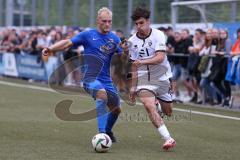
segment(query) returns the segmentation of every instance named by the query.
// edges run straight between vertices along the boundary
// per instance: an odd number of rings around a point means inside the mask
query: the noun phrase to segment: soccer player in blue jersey
[[[111,32],[112,20],[112,12],[108,8],[104,7],[98,11],[97,20],[97,29],[93,29],[86,31],[84,31],[75,36],[70,39],[62,40],[51,46],[47,48],[43,49],[42,54],[46,56],[52,53],[65,50],[74,47],[81,45],[84,47],[83,60],[84,60],[83,77],[83,84],[84,88],[94,99],[96,103],[98,129],[100,133],[104,133],[108,134],[112,141],[116,143],[116,139],[113,134],[112,129],[121,111],[120,108],[120,100],[117,91],[116,87],[114,85],[110,76],[110,65],[111,59],[114,53],[122,53],[122,50],[120,46],[120,39],[116,35]],[[109,108],[110,112],[107,111],[107,107]]]

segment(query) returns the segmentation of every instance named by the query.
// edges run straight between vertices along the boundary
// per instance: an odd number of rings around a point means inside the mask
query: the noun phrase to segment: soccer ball
[[[96,152],[101,152],[99,153],[107,152],[111,146],[112,144],[112,142],[110,138],[107,134],[103,133],[100,133],[96,135],[92,138],[92,143],[93,147]]]

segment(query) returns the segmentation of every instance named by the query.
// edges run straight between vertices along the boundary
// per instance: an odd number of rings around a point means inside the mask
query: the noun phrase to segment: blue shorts
[[[117,107],[121,106],[120,105],[120,100],[116,87],[112,84],[114,83],[103,83],[98,80],[93,80],[95,81],[87,82],[83,82],[83,86],[86,92],[89,93],[96,101],[96,96],[97,92],[101,89],[105,89],[107,93],[107,99],[108,97],[107,105]]]

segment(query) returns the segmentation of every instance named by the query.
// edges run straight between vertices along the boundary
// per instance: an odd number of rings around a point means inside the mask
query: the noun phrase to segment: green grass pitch
[[[78,113],[88,110],[94,107],[94,103],[90,97],[71,96],[39,90],[8,86],[0,84],[0,160],[64,160],[68,159],[75,160],[121,160],[125,159],[130,160],[193,160],[201,160],[205,159],[212,160],[238,160],[240,156],[240,121],[193,114],[175,111],[172,119],[166,119],[166,123],[172,135],[177,140],[177,146],[173,150],[166,152],[161,147],[163,142],[158,133],[149,121],[143,106],[131,107],[122,102],[122,113],[114,129],[115,134],[118,139],[118,143],[114,144],[108,153],[99,154],[94,152],[91,145],[91,139],[97,132],[96,119],[84,122],[75,122],[63,121],[57,118],[54,111],[57,103],[64,99],[71,99],[75,102],[71,108],[71,112]],[[203,112],[214,113],[236,117],[240,117],[240,112],[227,111],[214,109],[198,108],[190,106],[180,105],[175,105],[175,108],[179,108],[195,110]]]

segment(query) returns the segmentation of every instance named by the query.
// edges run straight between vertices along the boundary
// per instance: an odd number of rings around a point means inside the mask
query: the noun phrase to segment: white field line
[[[53,92],[57,93],[57,92],[49,88],[36,86],[32,85],[19,84],[10,82],[0,81],[0,84],[5,85],[16,87],[25,88],[34,89],[44,91]]]
[[[221,118],[235,120],[240,120],[240,118],[236,117],[228,116],[217,114],[206,112],[194,111],[190,111],[192,112],[191,113],[199,115],[204,115],[208,116]],[[184,109],[174,108],[173,110],[184,112],[190,112],[189,110]]]
[[[10,86],[24,88],[34,89],[44,91],[53,92],[57,93],[57,92],[49,88],[36,86],[32,85],[19,84],[10,82],[2,81],[0,81],[0,84]],[[206,112],[195,111],[191,110],[191,112],[191,113],[199,115],[203,115],[213,117],[228,119],[235,120],[239,120],[240,122],[240,118],[238,117],[227,116],[223,115],[217,114]],[[185,109],[174,108],[173,110],[179,111],[181,112],[185,112],[189,113],[190,111]],[[142,105],[141,103],[137,103],[138,105]],[[122,100],[121,102],[123,102]]]

